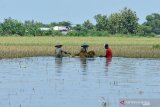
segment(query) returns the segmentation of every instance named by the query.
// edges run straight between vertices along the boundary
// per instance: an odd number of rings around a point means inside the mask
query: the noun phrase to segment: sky
[[[23,22],[26,20],[33,20],[45,23],[47,24],[51,22],[69,21],[73,24],[81,24],[85,21],[89,19],[92,23],[96,23],[93,17],[98,14],[109,15],[114,12],[118,12],[124,8],[124,7],[128,7],[134,11],[136,11],[137,15],[139,18],[139,23],[143,23],[145,21],[145,17],[153,13],[160,13],[160,0],[0,0],[0,22],[1,22],[6,18],[10,17],[14,19],[16,19]]]

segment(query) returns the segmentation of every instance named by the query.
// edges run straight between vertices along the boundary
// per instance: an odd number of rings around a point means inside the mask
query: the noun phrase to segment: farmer
[[[105,57],[108,58],[112,58],[112,49],[108,47],[110,46],[107,44],[105,44],[106,53]]]
[[[111,59],[112,57],[112,49],[108,47],[110,46],[107,44],[105,44],[105,47],[106,51],[105,56],[101,55],[100,57],[106,57],[107,59]]]
[[[94,57],[95,56],[95,52],[93,51],[86,52],[88,51],[88,49],[89,45],[85,43],[81,45],[81,49],[79,53],[75,55],[82,57],[80,58],[90,57]]]
[[[82,52],[87,53],[87,52],[89,45],[85,43],[81,45],[81,51],[79,52]]]
[[[61,58],[62,56],[63,58],[63,53],[66,54],[70,54],[72,53],[68,53],[65,51],[63,51],[62,46],[64,45],[60,44],[56,44],[55,47],[55,57]]]

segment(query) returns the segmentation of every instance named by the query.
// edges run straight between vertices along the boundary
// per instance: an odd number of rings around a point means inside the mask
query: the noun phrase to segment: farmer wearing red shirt
[[[105,57],[108,58],[112,58],[112,49],[108,47],[110,46],[107,44],[105,44],[106,53]]]

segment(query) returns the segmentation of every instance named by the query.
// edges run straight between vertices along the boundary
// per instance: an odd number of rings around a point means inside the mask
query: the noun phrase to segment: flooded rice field
[[[138,99],[144,98],[146,99],[151,98],[155,99],[160,97],[160,60],[152,59],[145,59],[123,58],[112,58],[112,60],[107,60],[104,58],[82,59],[78,58],[71,58],[67,57],[63,58],[45,57],[34,57],[30,58],[8,59],[0,60],[0,103],[1,107],[102,107],[103,100],[109,103],[109,107],[119,107],[119,98],[125,98]]]

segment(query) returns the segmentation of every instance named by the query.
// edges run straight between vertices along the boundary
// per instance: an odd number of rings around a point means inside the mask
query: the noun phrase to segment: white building
[[[55,26],[51,28],[49,28],[45,27],[47,28],[44,27],[39,29],[42,31],[46,31],[50,30],[59,31],[63,34],[65,35],[66,34],[70,31],[70,27],[66,26]]]
[[[53,30],[58,31],[62,31],[60,32],[66,31],[67,32],[71,29],[67,26],[55,26],[54,25]]]
[[[46,31],[50,30],[50,28],[40,28],[41,31]]]

